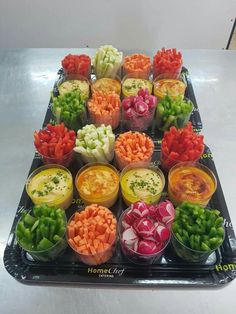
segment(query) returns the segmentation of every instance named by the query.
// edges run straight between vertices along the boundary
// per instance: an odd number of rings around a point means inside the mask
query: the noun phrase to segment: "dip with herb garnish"
[[[122,194],[124,199],[127,204],[137,202],[135,201],[143,200],[148,203],[154,203],[158,201],[161,195],[164,185],[164,178],[162,174],[159,169],[141,168],[134,168],[124,173],[121,179],[121,184]]]
[[[73,190],[73,184],[72,177],[70,173],[66,168],[62,167],[49,167],[43,166],[43,167],[36,169],[36,171],[32,173],[27,182],[26,190],[28,194],[34,203],[35,204],[45,204],[53,206],[58,206],[65,209],[69,206],[72,200]]]

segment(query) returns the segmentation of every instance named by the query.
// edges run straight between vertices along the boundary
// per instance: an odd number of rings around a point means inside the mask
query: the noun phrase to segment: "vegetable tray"
[[[69,247],[66,250],[58,259],[53,262],[43,262],[33,261],[28,254],[19,247],[16,241],[15,234],[15,228],[23,210],[30,208],[33,204],[24,189],[12,226],[4,254],[4,263],[7,270],[14,278],[24,283],[41,284],[39,283],[62,284],[131,285],[146,287],[151,286],[218,286],[229,282],[236,277],[236,240],[231,221],[210,149],[206,146],[200,161],[214,172],[218,182],[217,189],[210,202],[209,207],[218,209],[223,217],[226,233],[225,239],[222,246],[216,251],[210,255],[206,262],[199,264],[193,264],[184,262],[176,256],[170,244],[167,247],[164,254],[160,260],[149,266],[142,266],[133,264],[122,255],[119,245],[119,241],[117,241],[116,250],[112,258],[106,263],[99,266],[88,266],[80,262]],[[201,129],[201,121],[188,72],[185,68],[182,74],[188,82],[187,95],[193,102],[196,109],[192,115],[192,121],[196,129]],[[148,132],[154,141],[155,147],[153,158],[153,162],[157,163],[160,158],[160,150],[161,134],[157,133],[153,126]],[[72,205],[66,211],[67,217],[70,218],[72,214],[83,206],[75,189]],[[120,194],[117,201],[111,209],[118,219],[126,207]],[[82,164],[79,160],[75,159],[69,168],[74,178]],[[36,152],[29,173],[42,165],[41,158]],[[45,126],[52,117],[49,104],[44,123]],[[167,194],[165,189],[161,198],[165,199]],[[118,135],[122,130],[117,130]]]

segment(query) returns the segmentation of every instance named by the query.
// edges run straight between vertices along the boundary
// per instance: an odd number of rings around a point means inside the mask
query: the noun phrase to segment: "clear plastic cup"
[[[178,237],[177,239],[172,229],[171,236],[171,242],[174,249],[177,255],[186,262],[197,263],[205,262],[211,254],[219,248],[222,244],[224,240],[224,238],[223,236],[222,242],[218,247],[213,250],[209,251],[203,251],[193,250],[192,248],[188,247],[179,241]]]
[[[180,95],[184,98],[185,91],[187,86],[186,85],[182,80],[178,79],[160,79],[157,77],[153,83],[153,92],[156,97],[158,102],[162,100],[167,94],[173,98],[174,99],[175,99]]]
[[[164,71],[157,67],[153,64],[153,80],[160,79],[179,79],[181,74],[182,68],[183,63],[181,63],[177,68],[169,71],[164,70]]]
[[[126,111],[122,106],[122,119],[124,127],[128,130],[137,131],[143,131],[148,129],[152,124],[153,119],[156,107],[153,107],[148,110],[147,114],[143,115],[141,115],[134,111],[132,114],[133,115],[128,115]]]
[[[116,168],[111,165],[107,163],[100,163],[96,162],[94,163],[89,163],[82,167],[78,172],[75,179],[75,185],[78,192],[81,198],[85,204],[96,204],[107,207],[108,208],[112,207],[115,203],[118,197],[119,187],[119,173]],[[84,193],[82,189],[80,187],[78,183],[86,171],[91,170],[93,170],[94,174],[96,174],[96,170],[98,167],[105,168],[109,169],[117,179],[116,183],[114,180],[112,190],[107,193],[102,194],[100,197],[94,197],[93,195],[89,194],[89,195]]]
[[[31,199],[34,204],[38,205],[42,204],[46,204],[49,206],[57,206],[63,209],[67,209],[70,205],[72,203],[73,195],[73,180],[72,175],[68,169],[60,165],[56,164],[49,164],[42,166],[33,171],[28,178],[26,184],[26,191],[28,195]],[[56,174],[58,170],[63,170],[63,171],[68,177],[68,183],[66,188],[65,186],[65,189],[64,194],[59,192],[57,193],[53,192],[43,196],[38,195],[37,193],[33,193],[34,190],[38,184],[38,179],[34,182],[34,177],[42,172],[42,176],[47,175],[47,170],[52,171]],[[34,186],[35,183],[35,188]]]
[[[160,160],[162,169],[167,172],[174,166],[184,161],[181,160],[175,159],[169,157],[162,149],[162,146],[161,149]],[[201,153],[200,152],[196,159],[188,160],[190,162],[197,162],[201,157],[204,151],[204,146]]]
[[[168,176],[168,196],[172,203],[176,206],[180,205],[184,201],[188,201],[195,204],[198,204],[204,207],[208,204],[217,187],[217,181],[215,176],[213,172],[207,167],[197,162],[183,162],[177,164],[170,169]],[[179,175],[179,181],[175,179],[176,174]],[[181,172],[184,176],[180,177]]]
[[[21,248],[29,254],[35,261],[39,261],[46,262],[54,260],[60,256],[63,253],[67,246],[66,235],[66,226],[67,222],[66,215],[64,216],[65,220],[65,233],[57,243],[56,243],[51,247],[45,250],[40,251],[36,251],[30,250],[22,245],[19,239],[16,237],[17,242]],[[18,223],[22,220],[20,219]],[[30,209],[29,214],[31,211]]]
[[[100,252],[97,252],[93,254],[84,254],[79,251],[77,246],[73,245],[71,241],[69,241],[68,232],[67,235],[67,241],[69,245],[74,252],[77,259],[88,265],[92,265],[91,266],[95,265],[99,265],[104,263],[108,261],[113,255],[115,251],[116,243],[116,237],[114,240],[110,245],[109,247],[108,247],[104,250]],[[70,219],[68,223],[68,226],[70,223],[72,219],[73,221],[75,213]],[[116,217],[113,214],[114,218]]]
[[[120,96],[121,92],[121,81],[119,77],[117,75],[117,77],[113,79],[111,78],[104,78],[96,79],[92,80],[92,82],[91,87],[92,93],[96,91],[100,91],[105,93],[110,92],[114,92]]]
[[[65,74],[65,76],[60,79],[57,83],[57,88],[60,95],[62,95],[66,93],[66,92],[70,92],[74,90],[79,90],[81,93],[85,101],[87,101],[90,95],[90,81],[85,77],[79,74]],[[74,85],[73,83],[74,81]],[[64,89],[63,87],[64,85]]]
[[[71,163],[72,162],[74,157],[74,153],[73,148],[70,152],[62,156],[61,158],[51,157],[46,156],[37,151],[37,152],[41,157],[44,164],[57,164],[61,165],[65,167],[68,167]]]
[[[124,227],[122,226],[122,222],[126,213],[131,209],[127,208],[121,215],[118,222],[118,231],[120,243],[121,250],[124,255],[128,259],[133,263],[143,265],[148,265],[152,264],[160,259],[170,241],[170,238],[166,241],[162,249],[158,252],[154,254],[141,254],[137,252],[136,252],[131,248],[126,245],[122,240],[122,232],[124,231]]]
[[[151,163],[147,162],[136,162],[125,167],[122,171],[120,177],[120,183],[122,196],[124,201],[128,206],[132,203],[142,200],[147,203],[150,204],[157,203],[159,200],[163,191],[165,184],[165,178],[162,172],[158,167]],[[156,190],[156,193],[148,193],[145,191],[140,191],[140,194],[134,193],[126,186],[127,174],[129,171],[131,176],[135,176],[133,169],[137,170],[142,169],[142,171],[143,175],[146,169],[148,173],[150,170],[156,174],[159,179],[160,184],[160,188]]]
[[[164,117],[163,113],[161,110],[159,105],[157,105],[156,112],[156,124],[158,129],[162,131],[164,131],[169,130],[171,126],[174,126],[178,128],[184,128],[188,122],[190,118],[192,112],[194,108],[192,101],[191,101],[185,98],[185,100],[188,100],[190,103],[192,107],[190,112],[179,114],[166,116]]]
[[[147,88],[149,92],[150,96],[152,94],[153,84],[150,80],[147,79],[145,75],[138,73],[131,73],[123,77],[122,82],[122,96],[125,97],[133,96],[137,96],[139,90]]]

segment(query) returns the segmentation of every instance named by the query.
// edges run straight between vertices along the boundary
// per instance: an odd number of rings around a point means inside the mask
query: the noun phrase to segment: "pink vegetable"
[[[158,204],[157,209],[158,207],[158,217],[160,221],[166,224],[167,224],[174,220],[175,212],[175,210],[173,204],[168,200],[166,201],[164,201]]]
[[[122,105],[125,110],[128,110],[132,105],[131,100],[129,98],[125,98],[122,102]]]
[[[134,221],[134,216],[132,214],[132,210],[130,209],[124,216],[122,223],[122,225],[124,228],[125,229],[126,229],[132,225]]]
[[[168,228],[160,223],[157,222],[153,225],[155,225],[155,230],[154,232],[156,241],[160,242],[164,242],[168,240],[170,236],[170,232]]]
[[[138,115],[143,115],[147,113],[149,109],[149,107],[143,100],[141,101],[136,102],[134,106],[136,113],[140,114]]]
[[[147,255],[156,253],[158,252],[158,248],[155,242],[146,240],[143,240],[139,241],[138,245],[137,252],[141,254],[147,254]]]
[[[134,218],[136,218],[147,217],[149,214],[148,205],[143,201],[138,201],[138,202],[131,204],[131,211]]]
[[[147,218],[143,217],[145,218],[140,218],[136,220],[133,226],[135,230],[139,236],[145,239],[154,235],[154,231],[155,227],[153,220],[149,219],[151,218]]]
[[[134,243],[138,241],[138,237],[135,231],[131,226],[130,228],[128,228],[123,232],[122,237],[122,241],[123,241],[126,246],[127,244],[127,246],[132,248],[134,244]]]

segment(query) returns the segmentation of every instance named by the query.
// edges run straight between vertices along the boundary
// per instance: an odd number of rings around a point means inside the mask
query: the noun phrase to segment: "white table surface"
[[[62,58],[70,52],[79,52],[74,49],[16,49],[14,50],[0,50],[0,141],[1,145],[0,156],[1,190],[0,205],[0,314],[22,313],[26,314],[69,313],[95,314],[138,313],[199,313],[203,314],[218,313],[235,313],[236,305],[235,289],[236,285],[236,280],[229,284],[220,288],[157,288],[153,289],[135,288],[111,288],[49,286],[40,286],[24,285],[18,282],[8,274],[4,268],[2,261],[4,250],[10,229],[34,153],[32,138],[34,129],[40,129],[47,107],[50,93]],[[235,145],[236,131],[236,51],[198,50],[183,50],[184,64],[189,70],[203,123],[203,132],[206,144],[210,147],[212,151],[232,221],[236,224],[236,165],[235,161],[236,149]],[[93,49],[80,49],[91,56],[95,53]]]

